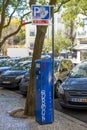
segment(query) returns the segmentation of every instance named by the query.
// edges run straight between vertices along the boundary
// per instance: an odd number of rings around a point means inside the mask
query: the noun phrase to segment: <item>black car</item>
[[[12,67],[10,66],[6,66],[4,67],[0,67],[0,75],[4,72],[8,70],[11,70]]]
[[[74,67],[67,78],[59,87],[58,92],[60,105],[63,107],[74,108],[81,108],[79,109],[83,108],[87,109],[87,61],[85,62],[79,63],[78,65]]]
[[[1,59],[0,62],[0,75],[4,72],[8,70],[12,70],[10,69],[17,63],[15,62],[10,62],[9,59]]]
[[[30,76],[29,72],[26,72],[23,76],[19,84],[19,88],[20,92],[23,96],[26,96],[28,87],[29,85],[29,77],[30,79],[29,74]]]
[[[55,58],[54,61],[54,94],[55,98],[58,97],[58,88],[61,82],[62,84],[63,80],[67,77],[67,75],[70,71],[73,65],[71,61],[70,60],[66,60],[66,59],[61,60],[57,58]],[[26,95],[27,91],[27,88],[29,84],[29,73],[25,74],[22,78],[22,80],[21,80],[19,89],[23,95]],[[61,68],[61,72],[60,70]]]
[[[24,62],[20,62],[14,66],[12,66],[14,67],[10,69],[12,70],[8,70],[2,73],[0,77],[0,86],[6,88],[17,88],[18,89],[19,88],[19,84],[23,75],[28,71],[29,71],[29,70],[31,66],[31,61],[28,61]]]
[[[29,80],[30,76],[29,78],[30,74],[31,73],[27,72],[22,76],[21,82],[20,80],[19,87],[20,93],[24,96],[26,96],[28,87],[29,85]],[[54,86],[56,84],[56,80],[54,76]]]

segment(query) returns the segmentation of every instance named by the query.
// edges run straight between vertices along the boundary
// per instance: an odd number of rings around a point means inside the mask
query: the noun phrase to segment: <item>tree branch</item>
[[[5,24],[3,28],[5,28],[9,26],[11,21],[11,19],[17,8],[19,4],[18,2],[18,4],[11,14],[9,18],[8,23],[6,25]]]
[[[3,0],[2,5],[1,20],[0,27],[0,37],[1,37],[4,24],[5,20],[5,11],[9,3],[9,0],[6,1],[6,2]]]
[[[17,29],[17,30],[14,31],[14,32],[7,35],[6,34],[6,38],[5,36],[1,42],[0,40],[0,47],[2,47],[3,43],[5,43],[6,40],[12,36],[16,34],[20,31],[21,27],[24,27],[22,26],[32,23],[30,22],[26,22],[24,23],[19,25]],[[21,21],[21,23],[22,23],[22,22]]]
[[[66,1],[62,1],[58,6],[58,7],[55,11],[55,13],[58,12],[61,7],[62,6],[66,3],[70,1],[71,0],[64,0]]]

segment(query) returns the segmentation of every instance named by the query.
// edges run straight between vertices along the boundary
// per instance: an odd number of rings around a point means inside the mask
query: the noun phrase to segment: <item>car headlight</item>
[[[19,75],[21,76],[18,76],[14,79],[18,80],[24,77],[24,75]]]
[[[60,94],[64,94],[64,90],[62,86],[60,85],[58,89],[58,93]]]

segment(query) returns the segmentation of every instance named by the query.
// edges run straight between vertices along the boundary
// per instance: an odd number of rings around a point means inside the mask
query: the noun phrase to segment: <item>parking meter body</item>
[[[48,124],[53,122],[53,94],[52,89],[53,91],[52,86],[52,60],[51,58],[47,58],[45,59],[39,59],[35,61],[35,115],[36,121],[40,123],[41,124]]]

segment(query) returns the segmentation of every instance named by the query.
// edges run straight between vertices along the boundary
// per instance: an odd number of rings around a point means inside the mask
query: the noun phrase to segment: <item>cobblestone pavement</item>
[[[8,112],[9,111],[16,110],[14,109],[20,108],[24,108],[25,100],[25,98],[21,97],[23,96],[19,94],[14,92],[14,91],[7,90],[0,88],[0,130],[87,130],[87,124],[83,122],[79,121],[78,120],[67,115],[57,111],[54,112],[54,123],[46,125],[39,125],[35,120],[35,118],[24,118],[26,119],[22,118],[15,118],[9,115]]]

